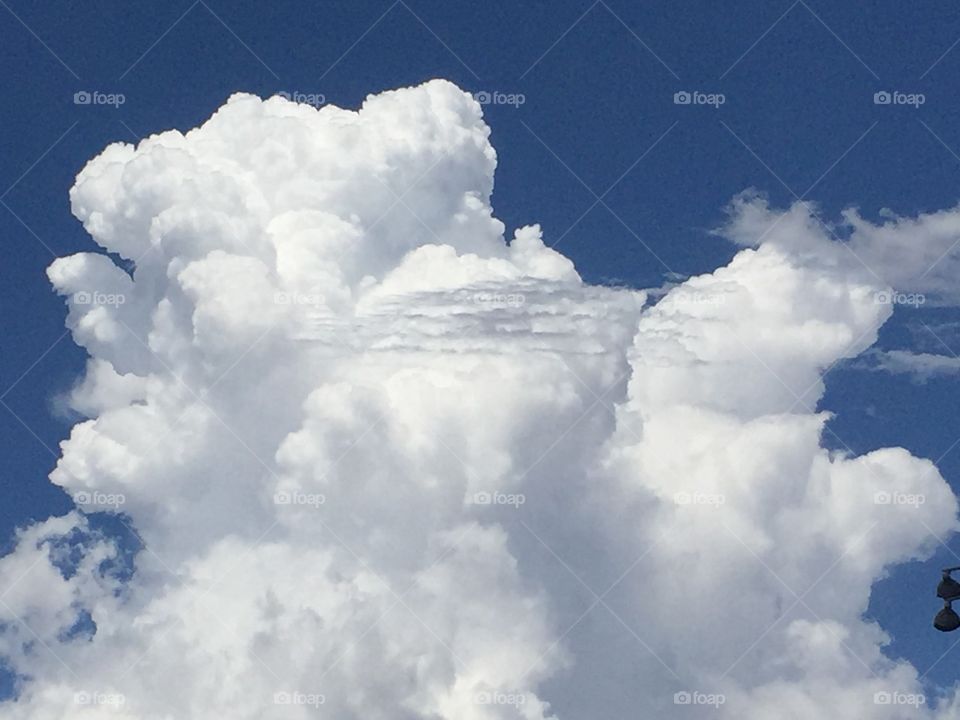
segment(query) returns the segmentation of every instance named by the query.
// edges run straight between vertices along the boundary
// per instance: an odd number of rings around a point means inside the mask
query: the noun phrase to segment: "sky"
[[[368,228],[353,267],[341,277],[320,261],[292,255],[292,266],[276,270],[287,283],[282,291],[312,293],[297,284],[296,266],[312,269],[355,299],[365,277],[399,273],[372,296],[385,305],[391,292],[453,292],[434,276],[469,279],[468,288],[493,295],[496,312],[521,307],[559,338],[551,351],[567,361],[585,348],[574,349],[563,322],[551,327],[550,313],[542,309],[559,298],[570,323],[583,321],[582,343],[594,342],[617,359],[576,365],[586,382],[567,393],[554,366],[531,359],[530,376],[511,375],[504,387],[516,387],[515,416],[499,417],[507,436],[530,437],[531,447],[557,453],[557,465],[543,463],[559,473],[563,459],[584,463],[605,446],[610,456],[599,462],[613,487],[650,470],[642,444],[670,438],[669,427],[698,427],[673,415],[669,391],[686,398],[686,388],[701,388],[691,405],[726,414],[747,425],[771,412],[812,419],[814,409],[830,412],[818,441],[827,450],[851,459],[888,446],[934,462],[944,482],[955,490],[960,480],[956,414],[960,348],[953,240],[960,239],[949,213],[960,200],[960,18],[949,3],[830,3],[813,0],[723,3],[617,2],[434,3],[414,0],[392,2],[165,4],[0,2],[0,52],[9,70],[0,77],[0,236],[3,246],[3,352],[0,355],[3,499],[0,532],[14,580],[29,548],[16,529],[70,512],[77,492],[96,492],[87,468],[107,473],[114,446],[74,447],[52,483],[48,478],[63,451],[57,446],[86,417],[140,403],[134,382],[88,387],[87,397],[74,390],[84,373],[88,354],[137,374],[145,348],[136,339],[111,350],[110,331],[93,318],[80,326],[81,311],[63,295],[97,289],[132,295],[124,323],[157,334],[155,350],[170,342],[162,367],[150,365],[152,373],[190,385],[212,367],[231,367],[228,350],[243,350],[246,333],[267,331],[255,308],[238,315],[203,302],[218,294],[217,276],[233,276],[239,286],[256,286],[256,272],[243,264],[182,269],[197,258],[187,247],[238,251],[230,232],[247,243],[259,243],[258,206],[233,205],[227,189],[218,210],[232,207],[236,223],[228,233],[207,205],[185,218],[166,270],[145,260],[143,291],[119,290],[125,282],[100,268],[63,264],[47,273],[55,258],[108,250],[111,258],[129,271],[156,207],[151,194],[197,171],[173,155],[156,153],[135,172],[143,190],[125,188],[126,218],[111,202],[121,190],[92,173],[84,191],[76,175],[112,142],[132,143],[169,129],[185,132],[200,126],[239,91],[264,99],[280,94],[356,111],[368,96],[441,78],[480,99],[490,145],[496,152],[495,176],[478,125],[445,85],[430,96],[436,105],[455,109],[435,122],[420,94],[370,113],[379,120],[356,135],[325,141],[306,151],[310,140],[250,120],[249,140],[263,150],[246,166],[269,196],[272,186],[299,197],[313,192],[311,177],[323,176],[329,212],[372,222],[366,203],[385,202],[385,222]],[[629,388],[618,380],[607,402],[612,412],[563,433],[555,447],[540,436],[556,438],[585,388],[602,395],[623,367],[659,367],[632,333],[639,290],[657,299],[665,288],[725,267],[733,280],[753,289],[751,266],[730,265],[745,249],[759,245],[751,218],[772,218],[770,250],[806,271],[793,293],[774,283],[767,292],[785,294],[770,306],[744,305],[714,320],[760,343],[773,337],[769,358],[757,345],[760,365],[771,365],[803,390],[799,412],[759,373],[656,377],[663,389],[635,371]],[[875,531],[903,543],[862,559],[863,577],[849,571],[852,596],[816,598],[826,606],[835,603],[849,646],[837,652],[860,666],[861,643],[875,620],[890,637],[882,652],[916,668],[916,679],[902,682],[933,697],[957,680],[955,638],[930,628],[938,603],[933,594],[941,567],[960,565],[960,543],[947,519],[952,503],[928,486],[918,537],[879,521]],[[189,604],[155,576],[169,563],[189,589],[191,579],[230,565],[227,521],[205,519],[190,503],[205,493],[184,478],[210,483],[209,497],[222,501],[227,475],[239,477],[238,488],[257,484],[221,437],[208,437],[198,419],[194,432],[209,443],[208,454],[184,461],[181,474],[151,471],[126,488],[129,515],[121,522],[96,514],[78,521],[83,537],[120,537],[122,546],[134,546],[133,526],[158,553],[142,548],[136,559],[143,584],[131,602],[145,626]],[[831,566],[832,549],[849,550],[854,530],[792,562],[807,549],[806,527],[788,522],[755,537],[767,537],[784,554],[772,567],[776,553],[743,558],[765,574],[762,582],[704,546],[718,541],[703,525],[672,526],[650,507],[632,507],[636,516],[613,519],[592,504],[582,525],[568,534],[542,535],[557,524],[550,520],[553,498],[539,477],[533,487],[468,485],[469,490],[526,493],[529,530],[547,539],[525,544],[507,532],[509,551],[482,532],[472,541],[490,555],[513,553],[529,562],[543,549],[540,559],[568,563],[589,587],[609,585],[620,574],[595,559],[620,557],[611,547],[627,547],[623,564],[632,560],[630,524],[685,528],[702,543],[684,551],[695,554],[704,579],[715,579],[723,590],[754,579],[760,588],[772,579],[799,591]],[[423,442],[429,411],[386,380],[394,368],[366,364],[366,354],[353,375],[337,370],[342,383],[393,387],[390,402],[372,395],[345,401],[340,384],[314,397],[299,432],[290,415],[315,388],[285,385],[274,379],[255,390],[260,379],[284,368],[320,373],[309,351],[298,351],[288,362],[254,353],[238,365],[237,402],[216,407],[245,441],[260,450],[258,428],[287,427],[292,439],[285,447],[272,429],[262,434],[276,455],[262,470],[291,483],[312,442],[338,457],[349,445],[351,419],[408,405],[411,448]],[[594,625],[592,614],[570,637],[570,654],[585,661],[606,639],[617,647],[621,674],[594,678],[610,696],[649,672],[637,641],[651,645],[669,669],[689,661],[696,639],[632,638],[636,627]],[[529,644],[560,643],[571,588],[520,563],[519,577],[505,582],[490,606],[531,613]],[[472,252],[514,268],[464,268],[453,273],[442,257],[419,259],[399,272],[404,245],[423,220],[410,225],[389,213],[406,203],[461,254]],[[186,272],[171,303],[190,297],[201,358],[176,350],[175,332],[147,322],[144,308],[165,292],[171,273]],[[890,318],[833,305],[824,285],[851,293],[882,280],[904,295],[923,295],[923,302],[896,302]],[[486,208],[485,190],[492,181],[489,205],[510,240],[516,228],[540,224],[545,249],[530,235],[502,249],[482,207],[458,206],[464,230],[437,230],[459,192],[476,193]],[[446,522],[438,520],[436,536],[420,537],[403,522],[394,529],[409,536],[394,556],[377,546],[357,550],[363,563],[385,575],[417,565],[411,556],[422,545],[440,542]],[[618,616],[651,623],[674,596],[665,564],[674,556],[653,552],[657,562],[646,570],[657,588],[648,600],[619,598]],[[615,702],[565,697],[563,662],[544,670],[537,684],[560,718],[591,708],[599,718],[622,711]],[[451,310],[432,295],[424,300],[425,313],[403,325],[396,366],[417,365],[403,353],[437,352],[434,328],[420,327],[435,312]],[[678,320],[667,305],[638,334],[653,346],[670,332],[714,338],[698,307]],[[330,563],[340,572],[342,560],[313,558],[312,532],[293,521],[286,528],[289,544],[277,543],[249,571],[269,574],[272,563],[299,548],[302,562]],[[771,467],[796,472],[779,440],[748,436],[730,443],[746,454],[733,464],[748,467],[767,458]],[[246,116],[237,111],[211,130],[211,145],[189,150],[224,163],[244,155],[224,138],[241,137]],[[242,526],[238,547],[248,541],[251,555],[268,516],[241,503],[225,505],[223,516]],[[490,429],[462,452],[490,453],[490,465],[522,462],[524,454]],[[492,330],[479,321],[440,334],[463,351],[497,341]],[[358,476],[401,473],[400,455],[409,460],[411,449],[351,468]],[[744,681],[726,692],[732,706],[741,700],[762,718],[764,693]],[[22,669],[6,673],[9,696],[24,696],[21,678],[50,665],[22,657]],[[96,569],[108,554],[107,543],[81,540],[87,559],[72,564]],[[126,657],[136,645],[118,631],[97,657]],[[86,595],[91,587],[63,589],[69,607],[105,608]],[[482,391],[504,367],[483,368],[461,391]],[[165,394],[171,419],[190,415],[190,399]],[[371,705],[397,699],[399,688],[364,687]],[[406,189],[439,166],[444,180],[406,196]],[[835,321],[854,334],[836,347],[833,334],[814,330]],[[906,221],[890,231],[889,219],[948,212],[917,227]],[[113,572],[109,597],[123,598],[129,570]],[[737,353],[729,347],[700,355],[737,365]],[[390,512],[377,506],[364,520],[393,527]],[[386,331],[371,320],[371,327],[346,332],[365,340]],[[524,331],[509,340],[522,358],[530,352]],[[711,667],[690,670],[707,693]],[[623,436],[632,421],[642,427],[638,446]],[[221,190],[198,179],[192,190],[213,197]],[[651,480],[643,487],[652,496],[674,497]],[[584,540],[588,527],[599,522],[604,540]],[[498,648],[523,665],[526,655],[514,646]],[[727,437],[720,424],[704,426],[705,437]],[[354,547],[352,525],[332,529]],[[756,281],[759,288],[778,274],[774,263]],[[394,188],[394,196],[378,194],[374,177]],[[574,282],[565,261],[548,252],[547,247],[571,261],[580,280]],[[817,215],[807,218],[794,203],[811,202]],[[298,238],[296,222],[272,231]],[[702,605],[711,605],[712,587],[697,590]],[[426,708],[430,702],[405,689],[407,700]],[[76,278],[100,277],[100,286],[75,285]],[[716,617],[719,624],[728,619],[721,592]],[[429,677],[440,661],[424,650]],[[679,462],[663,472],[699,473]],[[92,679],[82,691],[110,693]],[[447,360],[423,361],[441,375]],[[445,614],[426,600],[416,611]],[[674,346],[657,351],[679,365]],[[338,318],[340,295],[325,300]],[[111,561],[126,566],[133,562],[126,551]],[[784,677],[806,677],[798,662]],[[151,435],[156,429],[130,421],[130,427]],[[78,635],[94,623],[78,615]],[[192,521],[209,522],[209,532],[194,531]],[[416,515],[410,497],[393,498]],[[311,157],[315,164],[305,168],[290,158]],[[555,398],[542,398],[531,389],[539,384]],[[64,616],[48,622],[55,638]],[[720,457],[706,457],[706,467],[723,466]],[[456,584],[454,571],[435,582]],[[831,513],[807,508],[812,520]],[[327,407],[344,406],[342,414],[324,414]],[[753,513],[779,500],[765,497]],[[883,660],[867,660],[874,676]],[[113,219],[99,227],[94,212]],[[169,599],[166,609],[144,599]],[[809,430],[795,429],[790,438],[804,438]],[[522,717],[536,717],[531,700]],[[171,328],[184,319],[172,310]],[[385,165],[367,159],[383,152]],[[634,461],[647,470],[621,468]],[[452,511],[433,508],[436,519]],[[729,625],[743,637],[745,625]],[[678,458],[693,451],[677,446]]]

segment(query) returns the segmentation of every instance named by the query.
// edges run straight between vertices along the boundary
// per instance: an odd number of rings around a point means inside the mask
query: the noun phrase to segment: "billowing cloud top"
[[[74,427],[51,479],[72,494],[81,510],[22,530],[16,551],[1,559],[0,651],[18,677],[18,698],[2,706],[7,718],[360,718],[480,720],[607,717],[884,718],[951,713],[916,701],[922,690],[915,667],[883,656],[883,629],[862,618],[873,582],[893,564],[925,555],[956,527],[956,500],[934,465],[897,448],[856,456],[823,449],[826,415],[816,410],[825,369],[870,347],[892,309],[876,299],[891,289],[828,235],[803,206],[778,214],[752,194],[734,201],[726,234],[746,247],[715,273],[688,279],[647,308],[645,292],[585,285],[569,260],[545,245],[537,225],[520,229],[509,243],[489,204],[496,158],[477,102],[448,82],[435,82],[369,97],[358,112],[236,94],[200,128],[109,147],[80,173],[70,195],[74,212],[99,246],[131,262],[131,275],[104,254],[83,253],[55,261],[48,277],[69,304],[68,326],[91,360],[69,401],[87,419]],[[122,571],[118,547],[86,518],[93,511],[122,511],[144,541],[132,576]],[[888,231],[858,219],[860,237]]]

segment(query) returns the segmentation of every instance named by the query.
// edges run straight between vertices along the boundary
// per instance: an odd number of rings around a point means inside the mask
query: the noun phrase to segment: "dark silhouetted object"
[[[960,616],[952,609],[950,601],[946,601],[944,607],[936,616],[934,620],[934,627],[938,630],[944,632],[950,632],[960,628]]]
[[[942,569],[942,578],[937,588],[937,596],[944,600],[944,606],[936,616],[933,624],[936,629],[943,632],[950,632],[960,628],[960,617],[952,608],[952,601],[960,599],[960,583],[953,579],[951,575],[953,571],[960,570],[960,566]]]
[[[945,600],[954,600],[960,598],[960,583],[951,577],[949,570],[945,570],[942,575],[942,579],[937,588],[937,596]]]

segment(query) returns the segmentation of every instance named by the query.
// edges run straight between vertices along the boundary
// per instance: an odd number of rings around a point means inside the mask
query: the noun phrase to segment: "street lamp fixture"
[[[960,628],[960,617],[952,608],[952,602],[960,599],[960,583],[951,577],[951,573],[960,569],[960,565],[957,567],[945,568],[942,572],[942,578],[937,588],[937,596],[944,601],[944,607],[936,614],[933,625],[936,629],[943,632],[950,632]]]

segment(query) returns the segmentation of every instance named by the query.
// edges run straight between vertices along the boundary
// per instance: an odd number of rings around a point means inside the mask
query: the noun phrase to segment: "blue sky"
[[[355,108],[367,94],[443,76],[470,90],[524,95],[523,105],[488,105],[485,111],[499,159],[493,205],[508,229],[536,221],[588,281],[656,288],[669,272],[687,275],[711,271],[731,258],[736,248],[713,234],[731,197],[749,187],[764,191],[778,207],[800,197],[816,202],[829,220],[851,205],[875,221],[883,207],[905,215],[951,207],[960,199],[960,20],[951,3],[709,2],[595,2],[457,3],[427,1],[290,3],[224,2],[39,4],[4,0],[0,9],[1,96],[0,231],[5,250],[2,270],[3,344],[0,367],[3,486],[0,539],[25,522],[68,510],[69,499],[45,479],[71,421],[56,410],[56,396],[69,388],[82,368],[83,354],[63,332],[64,304],[50,289],[44,270],[55,257],[95,247],[69,210],[68,191],[79,168],[112,141],[134,139],[162,129],[195,127],[238,89],[269,97],[279,91],[322,94],[329,103]],[[935,461],[954,488],[960,488],[956,377],[926,383],[842,366],[830,371],[823,406],[836,414],[824,442],[859,452],[894,444]],[[869,610],[895,637],[889,653],[907,658],[937,683],[956,681],[953,657],[937,662],[955,640],[931,630],[937,568],[960,562],[943,546],[929,562],[906,565],[877,585]],[[960,353],[960,333],[925,334],[924,326],[940,327],[960,319],[953,308],[900,308],[881,334],[880,347]],[[876,105],[878,90],[924,94],[922,107]],[[720,108],[674,104],[675,92],[723,93]],[[123,93],[121,107],[76,105],[75,92]]]

